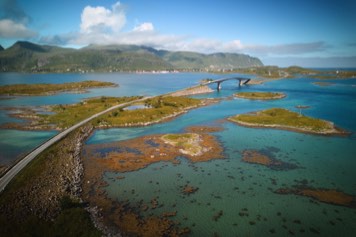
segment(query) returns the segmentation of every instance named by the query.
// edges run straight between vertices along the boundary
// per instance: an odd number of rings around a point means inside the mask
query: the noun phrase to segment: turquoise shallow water
[[[315,188],[334,189],[356,196],[356,143],[355,136],[345,137],[334,137],[318,136],[271,129],[257,129],[241,127],[224,120],[231,115],[275,107],[281,107],[296,111],[296,105],[307,105],[311,107],[302,111],[303,114],[333,121],[339,126],[355,133],[356,127],[356,88],[352,85],[356,84],[356,80],[340,81],[330,87],[322,87],[314,85],[307,79],[273,81],[264,85],[237,88],[233,83],[223,84],[223,91],[198,97],[218,97],[225,98],[231,96],[236,90],[281,91],[287,94],[286,99],[271,101],[254,101],[241,99],[225,100],[218,104],[194,110],[168,123],[141,128],[98,130],[87,142],[88,145],[109,142],[138,137],[144,135],[177,132],[183,132],[185,127],[197,125],[210,125],[216,122],[222,123],[224,130],[214,134],[224,147],[225,159],[193,164],[182,157],[179,166],[165,162],[157,163],[135,172],[121,173],[106,172],[104,179],[109,183],[107,190],[109,196],[120,201],[128,200],[133,207],[143,203],[149,205],[152,199],[156,198],[159,204],[159,208],[142,213],[142,215],[161,214],[165,212],[177,211],[177,215],[171,218],[190,228],[192,236],[211,236],[215,234],[223,236],[353,236],[356,232],[356,209],[337,206],[316,201],[306,197],[291,195],[282,195],[272,192],[279,188],[289,188],[303,183]],[[241,152],[246,149],[251,149],[267,151],[280,160],[298,165],[297,169],[285,171],[278,171],[262,166],[241,162]],[[200,188],[197,192],[188,196],[181,194],[182,188],[187,184]],[[214,218],[219,212],[223,214],[215,222]],[[125,179],[116,180],[116,176],[124,176]]]
[[[169,211],[177,211],[177,215],[171,218],[190,228],[192,232],[190,236],[212,236],[216,233],[221,236],[354,236],[356,232],[356,209],[344,207],[318,202],[306,197],[291,195],[282,195],[272,192],[279,188],[286,188],[305,182],[311,187],[334,189],[356,196],[356,140],[354,134],[349,137],[335,137],[317,136],[279,130],[244,128],[224,120],[229,116],[274,107],[281,107],[296,111],[296,105],[307,105],[311,108],[303,110],[303,114],[333,121],[337,125],[354,133],[356,129],[356,80],[334,81],[334,85],[323,87],[312,84],[313,80],[303,78],[294,80],[282,80],[254,86],[239,87],[233,82],[224,82],[222,91],[196,97],[228,98],[237,91],[281,91],[287,94],[286,99],[271,101],[254,101],[242,99],[228,99],[214,105],[193,110],[169,122],[141,128],[131,128],[98,130],[86,141],[87,145],[117,141],[153,134],[183,132],[186,127],[198,125],[212,125],[219,123],[225,129],[214,134],[223,146],[225,159],[193,164],[183,157],[178,165],[167,162],[156,163],[135,172],[118,173],[106,172],[103,178],[110,184],[106,189],[111,198],[121,201],[129,200],[132,206],[136,206],[141,202],[149,204],[152,199],[156,198],[159,204],[158,208],[141,213],[142,215],[159,214]],[[11,100],[1,101],[1,106],[22,105],[40,105],[48,103],[72,103],[89,96],[112,95],[158,94],[186,87],[196,83],[204,77],[218,78],[220,75],[200,74],[139,75],[123,74],[112,74],[72,75],[62,75],[65,80],[99,79],[118,82],[122,87],[116,88],[92,90],[89,94],[73,95],[69,94],[59,95],[47,101],[42,98],[18,98]],[[262,166],[241,162],[241,152],[246,149],[253,149],[266,151],[283,161],[298,165],[295,170],[278,171]],[[0,148],[9,147],[9,156],[16,155],[10,150],[19,150],[24,142],[35,137],[45,140],[53,134],[43,132],[25,133],[2,130],[0,135],[2,140],[7,142],[0,143]],[[181,194],[182,187],[187,184],[200,189],[189,196]],[[31,75],[29,79],[46,81],[51,75]],[[214,217],[218,213],[223,213],[215,222]],[[2,115],[0,123],[7,119],[6,115]],[[22,144],[15,148],[10,148],[11,144]],[[16,81],[25,80],[16,74]],[[115,179],[123,175],[125,179]]]

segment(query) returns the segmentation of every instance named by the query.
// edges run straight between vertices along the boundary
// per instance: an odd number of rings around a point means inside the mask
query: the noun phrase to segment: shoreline
[[[53,84],[22,84],[4,85],[0,86],[0,96],[5,97],[34,96],[50,96],[59,94],[63,93],[72,94],[81,94],[85,93],[90,89],[102,88],[111,87],[119,87],[119,85],[115,83],[109,82],[95,81],[91,80],[89,81],[71,82],[67,83]],[[26,91],[33,92],[30,90],[34,90],[38,92],[32,93],[26,93]],[[40,89],[45,91],[37,91]],[[25,91],[23,92],[15,92],[17,91]]]
[[[23,122],[11,122],[5,123],[0,125],[0,129],[14,129],[24,131],[62,131],[66,129],[65,127],[59,127],[58,125],[61,121],[49,123],[40,123],[43,119],[38,111],[42,111],[47,112],[54,113],[51,106],[42,106],[38,107],[30,108],[25,108],[13,107],[5,108],[9,111],[8,116],[19,119],[24,120]],[[189,110],[209,105],[221,101],[218,99],[214,99],[209,98],[201,100],[201,104],[185,108],[180,111],[178,110],[172,114],[155,120],[146,122],[126,123],[124,125],[102,124],[95,125],[96,128],[103,128],[101,129],[120,127],[132,127],[147,126],[163,122],[174,118],[189,111]],[[183,97],[193,95],[210,93],[214,91],[208,86],[197,85],[195,86],[176,91],[161,95],[154,96],[151,98],[161,97],[159,96],[165,97],[169,96],[174,97]],[[91,99],[96,99],[97,97],[92,98],[83,100],[73,105],[84,103]],[[117,97],[118,99],[123,97]],[[12,114],[11,111],[15,111]]]
[[[253,128],[258,128],[265,129],[263,128],[270,129],[274,129],[285,130],[289,131],[315,135],[328,136],[340,136],[345,137],[351,135],[351,133],[347,131],[336,126],[334,126],[334,129],[329,131],[323,132],[318,132],[307,129],[299,128],[290,126],[274,124],[269,125],[263,124],[251,123],[239,121],[234,120],[230,118],[226,119],[233,123],[235,123],[241,126]]]
[[[248,99],[253,100],[274,100],[281,99],[286,97],[286,94],[278,92],[238,92],[240,93],[235,93],[233,96],[236,98]]]
[[[158,119],[153,121],[145,122],[131,123],[127,123],[123,125],[99,125],[95,126],[95,129],[102,129],[121,128],[140,127],[144,127],[156,124],[167,122],[186,113],[187,113],[191,110],[207,106],[220,102],[220,100],[216,99],[204,99],[201,104],[198,105],[185,108],[182,110]]]

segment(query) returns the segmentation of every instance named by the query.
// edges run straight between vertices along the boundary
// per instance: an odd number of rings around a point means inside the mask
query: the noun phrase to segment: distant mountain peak
[[[9,48],[16,48],[25,49],[38,52],[46,52],[47,50],[43,47],[40,45],[36,44],[26,41],[17,41],[14,45]]]
[[[262,62],[257,58],[245,54],[229,53],[223,53],[219,52],[211,54],[206,54],[194,52],[158,50],[153,47],[142,45],[117,44],[115,45],[98,45],[94,44],[78,49],[63,48],[58,46],[40,45],[25,41],[18,41],[9,48],[0,51],[0,71],[50,72],[66,72],[113,71],[170,70],[199,70],[203,71],[212,70],[230,70],[240,68],[263,66]]]

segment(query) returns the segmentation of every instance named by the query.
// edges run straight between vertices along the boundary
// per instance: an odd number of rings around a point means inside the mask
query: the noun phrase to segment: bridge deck
[[[241,84],[246,84],[252,79],[250,78],[234,77],[230,77],[232,78],[223,78],[207,82],[202,85],[208,85],[216,83],[217,85],[217,90],[220,90],[221,88],[221,83],[225,81],[231,80],[235,80],[239,81],[239,86],[241,86]]]

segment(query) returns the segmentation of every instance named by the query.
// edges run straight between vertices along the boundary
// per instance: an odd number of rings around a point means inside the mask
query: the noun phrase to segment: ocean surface
[[[198,163],[193,163],[181,156],[179,165],[168,162],[160,162],[134,172],[116,173],[106,172],[104,178],[109,184],[106,189],[110,197],[119,201],[129,200],[133,207],[141,202],[148,203],[156,197],[160,207],[143,213],[141,215],[160,215],[165,212],[177,211],[177,215],[170,218],[191,229],[190,236],[356,236],[356,209],[324,203],[302,196],[277,194],[273,191],[282,188],[289,188],[302,183],[317,189],[335,189],[356,197],[356,79],[342,80],[327,80],[333,84],[326,86],[314,85],[315,79],[300,78],[273,81],[261,85],[245,86],[240,87],[233,81],[223,82],[221,91],[195,97],[202,98],[219,98],[226,99],[217,104],[193,110],[169,122],[140,128],[131,128],[96,130],[86,142],[87,145],[112,142],[139,137],[144,135],[182,132],[189,126],[218,124],[223,127],[222,131],[213,133],[224,148],[224,159]],[[201,79],[227,77],[223,75],[198,73],[152,74],[35,74],[13,74],[0,74],[0,84],[29,83],[57,83],[88,80],[99,80],[117,82],[121,87],[101,89],[94,89],[84,94],[61,94],[53,96],[16,97],[0,100],[0,124],[17,120],[8,116],[4,108],[11,107],[74,103],[88,97],[99,96],[156,95],[198,84]],[[269,108],[280,107],[298,112],[297,105],[311,106],[302,110],[302,114],[332,121],[338,126],[353,133],[347,137],[318,136],[280,130],[247,128],[228,122],[226,118],[233,115]],[[55,131],[30,131],[0,130],[0,164],[9,164],[55,134]],[[291,170],[274,170],[262,165],[246,163],[241,160],[241,152],[247,149],[251,149],[267,152],[282,161],[298,165],[299,168]],[[266,91],[283,92],[288,96],[282,100],[264,101],[255,101],[243,99],[229,99],[236,91]],[[200,189],[189,196],[181,194],[182,186],[188,184]],[[213,220],[217,213],[221,213],[220,218]],[[126,177],[119,180],[115,179],[118,175]]]

